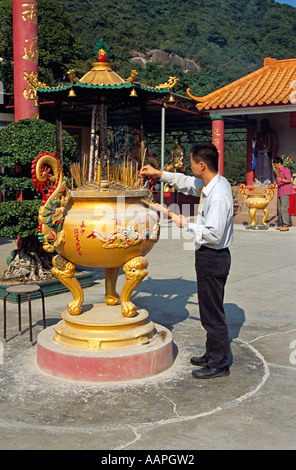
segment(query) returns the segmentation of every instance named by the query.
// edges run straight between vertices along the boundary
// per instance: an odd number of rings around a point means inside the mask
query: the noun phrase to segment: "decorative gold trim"
[[[125,80],[125,82],[134,84],[137,77],[138,73],[136,70],[132,70],[131,73],[130,77],[129,78]]]
[[[26,3],[22,3],[22,7],[27,9],[22,10],[22,18],[25,22],[28,20],[35,24],[37,24],[37,2],[28,2]]]
[[[24,45],[24,54],[22,57],[23,59],[33,61],[31,62],[38,63],[38,37],[36,36],[32,36],[31,38],[31,42],[29,47],[27,47],[28,42],[29,44],[29,40],[27,37],[25,40],[26,45]]]
[[[33,72],[29,72],[31,73],[24,72],[24,77],[29,84],[30,84],[31,88],[37,90],[37,88],[46,88],[48,89],[51,88],[44,83],[43,83],[38,80],[38,75]]]
[[[169,89],[171,92],[171,90],[176,84],[179,80],[176,76],[172,77],[173,76],[170,76],[167,82],[163,83],[164,84],[160,84],[156,86],[155,85],[155,89]]]
[[[73,84],[79,82],[79,79],[77,77],[74,69],[70,69],[67,73],[68,76],[71,83]]]

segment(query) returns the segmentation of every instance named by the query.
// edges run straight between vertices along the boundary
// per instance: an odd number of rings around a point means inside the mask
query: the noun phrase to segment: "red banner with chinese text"
[[[39,118],[39,109],[36,91],[38,79],[38,46],[37,13],[37,0],[26,1],[22,0],[13,0],[13,36],[14,58],[14,97],[15,121],[27,118]]]

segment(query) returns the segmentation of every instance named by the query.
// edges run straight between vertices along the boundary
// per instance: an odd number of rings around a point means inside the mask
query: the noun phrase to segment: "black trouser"
[[[208,365],[211,367],[221,368],[228,365],[229,343],[228,328],[226,322],[225,313],[223,305],[224,295],[224,289],[231,263],[231,256],[228,248],[219,250],[208,248],[203,246],[195,252],[195,264],[197,280],[197,287],[200,317],[202,325],[207,332],[206,349],[205,355],[208,360]]]

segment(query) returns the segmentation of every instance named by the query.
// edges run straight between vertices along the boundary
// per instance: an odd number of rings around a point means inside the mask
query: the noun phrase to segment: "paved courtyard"
[[[30,346],[26,303],[23,304],[23,335],[17,335],[17,304],[8,303],[8,342],[3,345],[4,351],[0,366],[0,449],[40,449],[145,450],[150,450],[283,449],[296,449],[295,437],[296,399],[295,389],[296,371],[296,294],[295,283],[296,261],[296,226],[285,233],[277,231],[272,226],[267,230],[248,230],[242,225],[235,225],[234,242],[231,249],[232,265],[226,289],[225,302],[231,345],[231,373],[229,377],[200,381],[191,377],[190,355],[202,354],[205,336],[200,323],[196,290],[192,241],[184,239],[170,224],[164,223],[161,238],[147,257],[149,262],[149,274],[135,292],[132,298],[137,307],[148,309],[151,320],[170,329],[174,337],[175,361],[170,369],[154,377],[126,382],[104,384],[66,381],[45,374],[36,364],[36,343]],[[72,294],[66,293],[46,298],[46,314],[48,327],[58,322]],[[94,273],[94,284],[84,290],[85,304],[104,301],[104,271],[98,268]],[[42,329],[41,302],[37,299],[33,302],[34,340]],[[15,248],[2,240],[0,251],[2,262],[10,248]],[[122,273],[119,280],[119,290],[125,278]],[[2,331],[2,305],[0,325]]]

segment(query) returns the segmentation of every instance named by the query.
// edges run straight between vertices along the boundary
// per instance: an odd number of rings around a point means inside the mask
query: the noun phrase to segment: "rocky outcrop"
[[[200,70],[200,66],[194,61],[192,59],[184,58],[173,52],[168,52],[157,49],[151,49],[153,50],[148,50],[145,54],[137,51],[132,51],[130,61],[135,64],[145,68],[148,62],[158,62],[162,65],[168,61],[176,64],[181,66],[184,72],[195,70]]]

